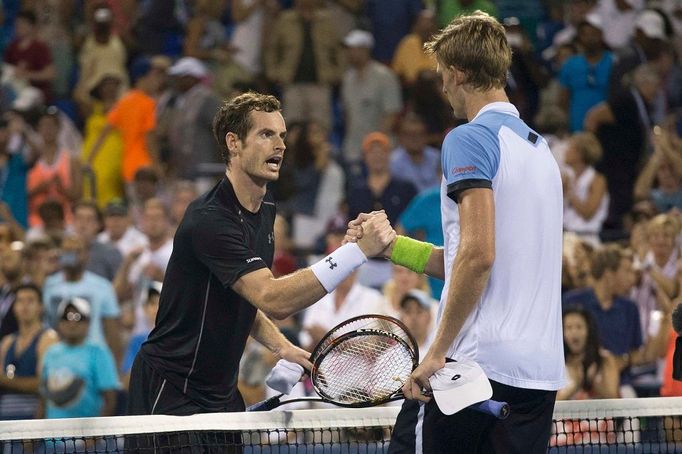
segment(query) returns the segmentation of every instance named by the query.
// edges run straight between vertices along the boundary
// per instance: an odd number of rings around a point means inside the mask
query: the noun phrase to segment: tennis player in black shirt
[[[284,318],[316,302],[371,256],[378,255],[396,237],[384,213],[378,212],[363,224],[363,238],[357,243],[346,244],[312,266],[281,278],[274,278],[270,270],[273,261],[275,205],[266,183],[277,180],[284,155],[286,129],[278,100],[271,96],[250,92],[225,102],[214,118],[214,134],[221,145],[227,175],[211,190],[190,204],[174,238],[173,251],[166,273],[155,327],[139,352],[132,367],[129,394],[128,413],[132,415],[149,414],[187,415],[206,412],[243,411],[246,407],[237,388],[239,364],[249,334],[279,356],[309,368],[309,353],[288,342],[268,317]]]

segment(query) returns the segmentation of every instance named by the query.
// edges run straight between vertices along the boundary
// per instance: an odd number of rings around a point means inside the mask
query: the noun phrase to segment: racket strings
[[[412,342],[411,337],[394,319],[374,316],[367,316],[365,317],[357,317],[349,320],[328,333],[326,338],[322,340],[316,348],[316,352],[320,352],[324,351],[340,337],[348,333],[361,330],[378,330],[394,334],[405,341],[410,346]]]
[[[410,374],[414,366],[412,354],[407,349],[404,344],[386,336],[373,334],[354,337],[340,343],[329,351],[319,364],[317,378],[317,383],[321,391],[330,399],[348,405],[387,400],[398,390]]]

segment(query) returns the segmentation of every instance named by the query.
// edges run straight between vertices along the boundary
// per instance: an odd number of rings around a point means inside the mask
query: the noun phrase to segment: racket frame
[[[361,328],[345,333],[332,340],[320,351],[315,351],[311,357],[311,361],[313,364],[311,371],[311,381],[316,392],[326,401],[342,407],[353,408],[364,408],[379,405],[396,399],[394,398],[403,386],[400,384],[395,391],[385,397],[356,402],[351,404],[337,401],[336,399],[328,395],[321,387],[317,381],[321,379],[319,369],[322,362],[330,353],[338,348],[351,339],[363,336],[381,336],[392,340],[398,342],[409,355],[412,362],[411,370],[414,370],[418,365],[418,350],[413,350],[409,344],[404,339],[392,332],[379,329],[367,328]]]

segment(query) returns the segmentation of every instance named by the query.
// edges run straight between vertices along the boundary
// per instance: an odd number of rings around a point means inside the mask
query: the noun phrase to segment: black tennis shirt
[[[257,311],[255,307],[230,288],[242,275],[272,265],[274,250],[274,233],[275,207],[271,193],[267,193],[258,213],[251,213],[239,204],[230,181],[224,177],[214,188],[190,204],[175,235],[172,254],[165,275],[155,327],[141,349],[142,359],[166,380],[208,411],[243,411],[243,403],[237,388],[239,363]]]

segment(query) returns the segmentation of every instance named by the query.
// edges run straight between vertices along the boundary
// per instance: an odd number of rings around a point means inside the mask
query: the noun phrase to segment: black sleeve
[[[232,286],[241,276],[268,266],[263,258],[257,255],[254,251],[244,228],[240,225],[240,221],[231,217],[219,216],[215,210],[206,210],[197,216],[197,221],[192,233],[192,240],[194,252],[199,261],[208,267],[211,273],[217,277],[225,287]]]

